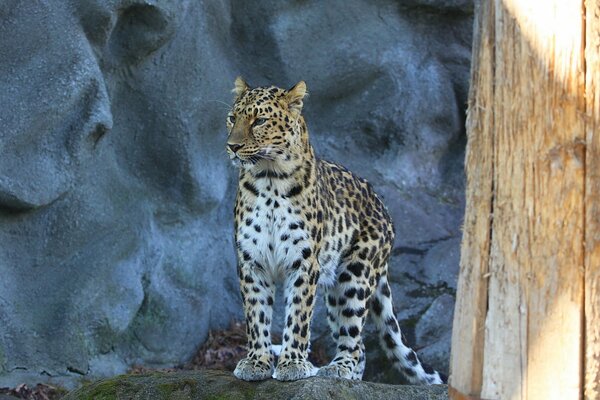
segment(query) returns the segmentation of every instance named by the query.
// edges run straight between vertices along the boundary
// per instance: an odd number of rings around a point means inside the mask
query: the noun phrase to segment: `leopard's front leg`
[[[274,356],[271,349],[271,339],[270,332],[272,316],[272,307],[274,296],[274,283],[262,273],[260,268],[252,262],[244,262],[238,269],[245,316],[248,345],[248,353],[246,357],[238,362],[234,374],[237,378],[248,381],[264,380],[270,378],[273,372]]]
[[[319,276],[319,266],[315,259],[310,258],[297,262],[290,269],[285,281],[285,294],[286,302],[285,325],[283,334],[282,349],[273,378],[283,381],[291,381],[305,378],[316,375],[318,369],[307,360],[310,340],[310,325],[314,304],[316,287]]]

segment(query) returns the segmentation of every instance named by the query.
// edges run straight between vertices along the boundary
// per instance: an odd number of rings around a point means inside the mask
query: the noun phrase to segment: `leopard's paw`
[[[265,380],[270,378],[273,372],[273,368],[271,364],[259,359],[247,357],[239,361],[234,371],[234,375],[239,379],[247,381],[256,381]]]
[[[356,377],[352,370],[345,366],[335,363],[333,363],[326,366],[320,368],[317,374],[318,376],[331,377],[335,377],[349,379],[361,379]]]
[[[310,377],[315,376],[318,370],[311,362],[301,359],[284,360],[276,366],[273,378],[282,381],[293,381]]]

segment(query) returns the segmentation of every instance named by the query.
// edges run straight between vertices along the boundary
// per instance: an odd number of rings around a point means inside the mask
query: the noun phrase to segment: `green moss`
[[[159,394],[165,398],[176,400],[181,399],[190,399],[196,392],[196,388],[197,382],[189,379],[185,379],[181,381],[167,382],[161,383],[156,385],[157,390]]]
[[[176,376],[157,372],[140,375],[124,375],[87,385],[71,394],[69,399],[98,400],[126,399],[135,398],[150,398],[159,400],[166,399],[172,400],[211,399],[225,400],[254,399],[256,389],[250,384],[237,381],[225,382],[220,385],[212,386],[209,380],[203,382],[188,376]]]
[[[85,393],[84,397],[77,397],[83,400],[112,400],[117,399],[117,389],[121,383],[117,377],[112,379],[98,382],[91,385],[84,392]]]
[[[244,392],[245,398],[250,399],[254,398],[256,393],[256,389],[255,386],[249,385],[246,391]]]
[[[211,394],[206,394],[205,399],[210,400],[236,400],[245,399],[250,400],[256,398],[256,388],[254,383],[249,383],[235,380],[226,385],[220,386],[215,388],[215,393]]]
[[[240,381],[227,372],[210,370],[184,371],[137,375],[124,375],[88,385],[68,394],[63,400],[123,400],[128,399],[179,400],[221,400],[294,398],[316,400],[346,400],[357,399],[366,400],[384,398],[431,400],[447,400],[447,388],[421,387],[414,389],[410,387],[379,385],[366,382],[355,382],[336,379],[314,378],[293,382],[280,382],[272,380],[252,383]]]
[[[240,397],[237,393],[233,394],[227,394],[221,393],[223,394],[218,394],[207,397],[205,398],[208,400],[238,400],[241,398]],[[248,399],[252,398],[245,395],[244,394],[244,399]]]

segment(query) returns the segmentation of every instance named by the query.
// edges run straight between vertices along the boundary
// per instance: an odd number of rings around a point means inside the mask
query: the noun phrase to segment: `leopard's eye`
[[[235,116],[233,115],[229,115],[227,119],[229,123],[233,125],[234,123],[235,125]]]
[[[259,126],[264,124],[267,120],[266,118],[258,118],[254,121],[253,126]]]

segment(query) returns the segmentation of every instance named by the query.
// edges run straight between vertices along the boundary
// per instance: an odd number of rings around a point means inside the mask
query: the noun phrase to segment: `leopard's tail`
[[[370,313],[376,325],[379,332],[380,342],[388,358],[392,361],[394,365],[407,379],[412,384],[439,384],[444,383],[446,379],[438,372],[426,365],[422,364],[414,350],[406,345],[393,310],[393,306],[391,294],[386,274],[379,279],[376,291],[372,296],[370,304]]]

